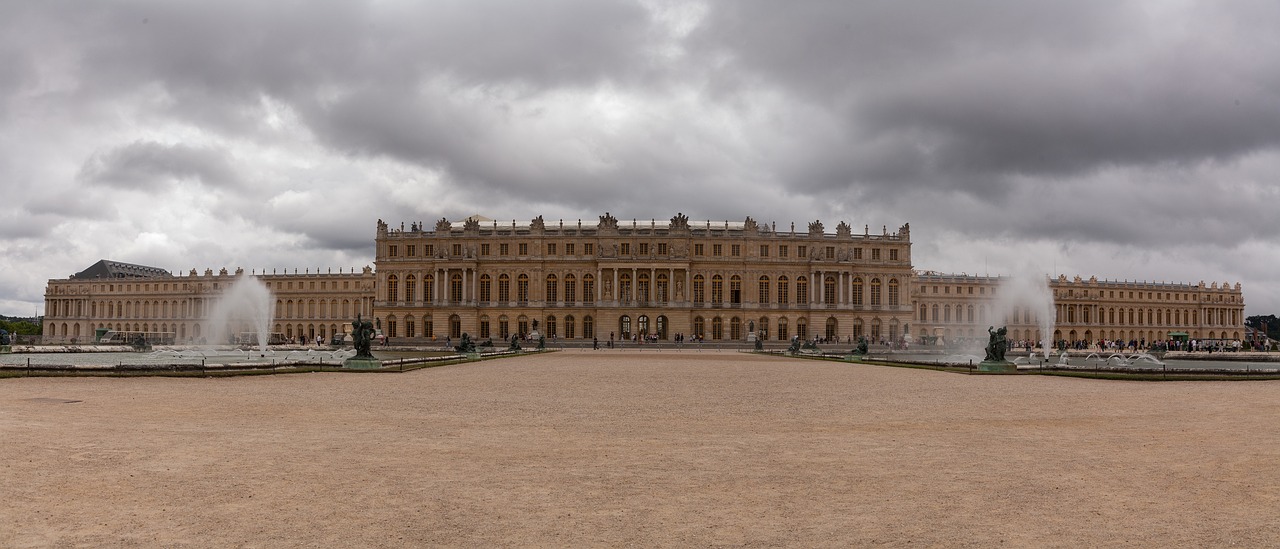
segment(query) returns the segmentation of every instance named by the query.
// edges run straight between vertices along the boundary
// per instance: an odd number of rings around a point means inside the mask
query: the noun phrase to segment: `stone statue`
[[[859,355],[864,355],[868,354],[868,342],[865,336],[859,336],[858,344],[852,354]]]
[[[546,339],[545,335],[541,335],[543,336],[540,336],[538,341],[537,350],[545,350],[546,346]]]
[[[459,345],[455,347],[455,350],[461,353],[476,353],[476,346],[469,336],[469,334],[464,332],[461,337],[461,340]]]
[[[986,357],[983,362],[1005,362],[1005,353],[1007,345],[1006,337],[1007,331],[1007,327],[1002,327],[996,331],[993,326],[989,328],[989,342],[986,348]]]
[[[750,320],[752,321],[749,321],[749,326],[748,331],[751,332],[755,332],[755,327],[754,320]]]
[[[791,342],[789,348],[788,346],[787,353],[793,354],[799,352],[801,343],[798,336],[792,336]]]
[[[363,319],[358,315],[356,320],[351,323],[353,328],[352,335],[353,341],[356,352],[355,358],[374,358],[370,351],[372,339],[375,333],[373,324]]]
[[[521,346],[519,340],[519,334],[512,334],[508,351],[517,351],[521,350]]]

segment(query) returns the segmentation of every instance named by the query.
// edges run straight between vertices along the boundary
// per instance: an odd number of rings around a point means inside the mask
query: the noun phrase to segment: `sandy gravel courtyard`
[[[0,547],[84,546],[247,547],[307,546],[805,546],[1280,546],[1280,382],[1124,382],[1028,376],[983,376],[709,352],[614,352],[564,352],[390,374],[326,373],[216,379],[25,378],[0,380]]]

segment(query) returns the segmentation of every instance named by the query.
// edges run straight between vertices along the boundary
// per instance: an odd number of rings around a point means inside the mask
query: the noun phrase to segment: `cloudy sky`
[[[0,1],[0,314],[30,315],[40,308],[47,278],[64,278],[103,257],[170,269],[349,269],[371,264],[376,219],[395,225],[480,214],[499,219],[594,220],[608,210],[621,219],[666,219],[681,211],[696,220],[757,220],[787,227],[816,219],[878,230],[911,222],[915,268],[968,274],[1028,272],[1125,280],[1243,283],[1249,314],[1280,313],[1278,208],[1280,193],[1280,4],[1273,0],[1207,1],[744,1],[469,0],[432,2],[276,0],[202,1]]]

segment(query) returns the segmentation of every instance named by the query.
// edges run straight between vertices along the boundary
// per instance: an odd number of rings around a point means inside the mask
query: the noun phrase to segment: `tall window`
[[[703,317],[698,316],[693,319],[693,335],[701,337],[705,336],[705,326]]]
[[[742,321],[737,317],[733,317],[730,321],[730,340],[738,340],[742,339]]]
[[[696,303],[703,303],[705,300],[705,280],[702,274],[694,275],[693,282],[693,301]]]
[[[649,273],[640,273],[637,278],[636,297],[638,301],[644,303],[649,301],[650,297],[650,290],[651,282]]]
[[[777,324],[777,329],[776,331],[777,337],[776,339],[785,341],[790,339],[788,322],[787,318],[783,317],[778,319]]]
[[[491,286],[492,282],[491,276],[488,274],[484,274],[480,276],[479,285],[479,300],[483,302],[488,302],[492,300]]]
[[[594,326],[594,322],[593,317],[589,316],[585,316],[583,320],[583,338],[595,338]]]
[[[782,304],[789,304],[789,280],[786,275],[778,276],[777,287],[777,303]],[[785,323],[785,319],[780,321]]]
[[[797,287],[796,302],[801,304],[808,303],[810,298],[809,295],[808,277],[801,276],[797,277],[796,286]],[[797,324],[797,328],[799,328],[799,324]]]
[[[545,324],[545,333],[555,338],[558,334],[557,325],[557,318],[554,316],[547,316]]]
[[[434,301],[434,275],[426,275],[423,279],[423,301],[430,302]]]
[[[510,277],[506,274],[502,274],[499,276],[498,287],[498,301],[501,303],[506,303],[510,301]]]
[[[517,283],[517,301],[523,303],[529,301],[529,276],[523,273],[518,276]]]
[[[824,279],[823,294],[824,303],[828,305],[834,305],[836,302],[836,282],[834,277],[829,276]]]
[[[415,293],[417,278],[411,274],[406,277],[405,290],[405,300],[409,302],[415,301]],[[413,337],[411,334],[409,337]]]
[[[737,275],[733,275],[730,280],[730,294],[729,299],[731,304],[738,304],[742,303],[742,286],[741,277]]]
[[[657,275],[656,288],[657,292],[656,299],[658,303],[667,303],[669,300],[669,276],[665,273],[660,273]]]
[[[724,338],[723,318],[717,316],[712,319],[712,340],[719,340]]]
[[[459,272],[452,275],[450,282],[450,299],[451,303],[463,303],[463,277]]]
[[[632,281],[630,273],[624,272],[618,277],[618,299],[624,303],[629,303],[631,298]]]
[[[899,285],[898,280],[895,278],[889,280],[888,287],[888,304],[891,306],[897,306],[900,304],[899,295]]]
[[[571,315],[565,317],[564,337],[568,339],[575,338],[575,318]]]
[[[871,287],[870,304],[873,306],[877,306],[881,304],[881,282],[879,278],[873,278],[871,281]]]
[[[770,302],[770,281],[768,276],[761,276],[758,282],[758,303],[762,304],[766,304]]]
[[[589,274],[583,275],[582,286],[583,302],[589,304],[594,303],[595,291],[595,283],[593,275]],[[590,317],[584,317],[584,337],[589,337],[586,332],[587,328],[587,322]]]
[[[571,304],[577,302],[577,288],[576,277],[572,274],[568,274],[565,278],[564,285],[565,301]],[[570,330],[569,325],[572,321],[572,317],[566,317],[566,331]]]
[[[546,280],[546,289],[545,300],[548,302],[553,302],[558,301],[558,281],[555,274],[548,274]],[[548,327],[548,332],[551,332],[550,327]]]
[[[392,302],[398,301],[398,277],[395,275],[389,275],[387,279],[387,299]]]
[[[852,305],[859,306],[863,305],[863,281],[860,276],[853,279],[852,290]],[[923,319],[923,313],[922,315],[922,321]]]
[[[723,303],[723,278],[719,274],[712,276],[712,294],[711,301],[715,304]]]
[[[796,333],[799,338],[803,340],[809,337],[807,330],[807,321],[804,317],[800,317],[802,318],[797,319],[796,326]]]

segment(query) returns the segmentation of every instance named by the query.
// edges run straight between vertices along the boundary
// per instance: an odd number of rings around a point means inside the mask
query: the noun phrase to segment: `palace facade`
[[[942,274],[913,269],[909,226],[857,233],[843,221],[829,234],[818,220],[799,230],[746,221],[692,222],[680,213],[668,220],[619,220],[608,213],[593,223],[500,222],[475,216],[455,223],[443,218],[430,230],[418,223],[394,228],[379,220],[375,238],[375,267],[343,273],[247,273],[262,280],[275,295],[273,330],[291,340],[325,338],[347,332],[356,313],[375,318],[394,343],[427,345],[466,333],[484,340],[531,334],[573,340],[649,338],[747,342],[759,336],[776,343],[797,337],[848,341],[864,335],[874,342],[948,342],[960,338],[984,338],[989,325],[1008,325],[1010,340],[1044,340],[1040,316],[1052,308],[1054,341],[1110,340],[1152,342],[1175,338],[1239,340],[1245,335],[1243,294],[1239,283],[1181,284],[1058,278],[1045,280],[1053,300],[1040,307],[1005,299],[1009,277]],[[104,260],[69,278],[50,280],[46,292],[44,342],[89,342],[100,329],[172,333],[178,342],[199,342],[210,330],[207,317],[212,303],[244,270],[177,274],[160,269]]]

